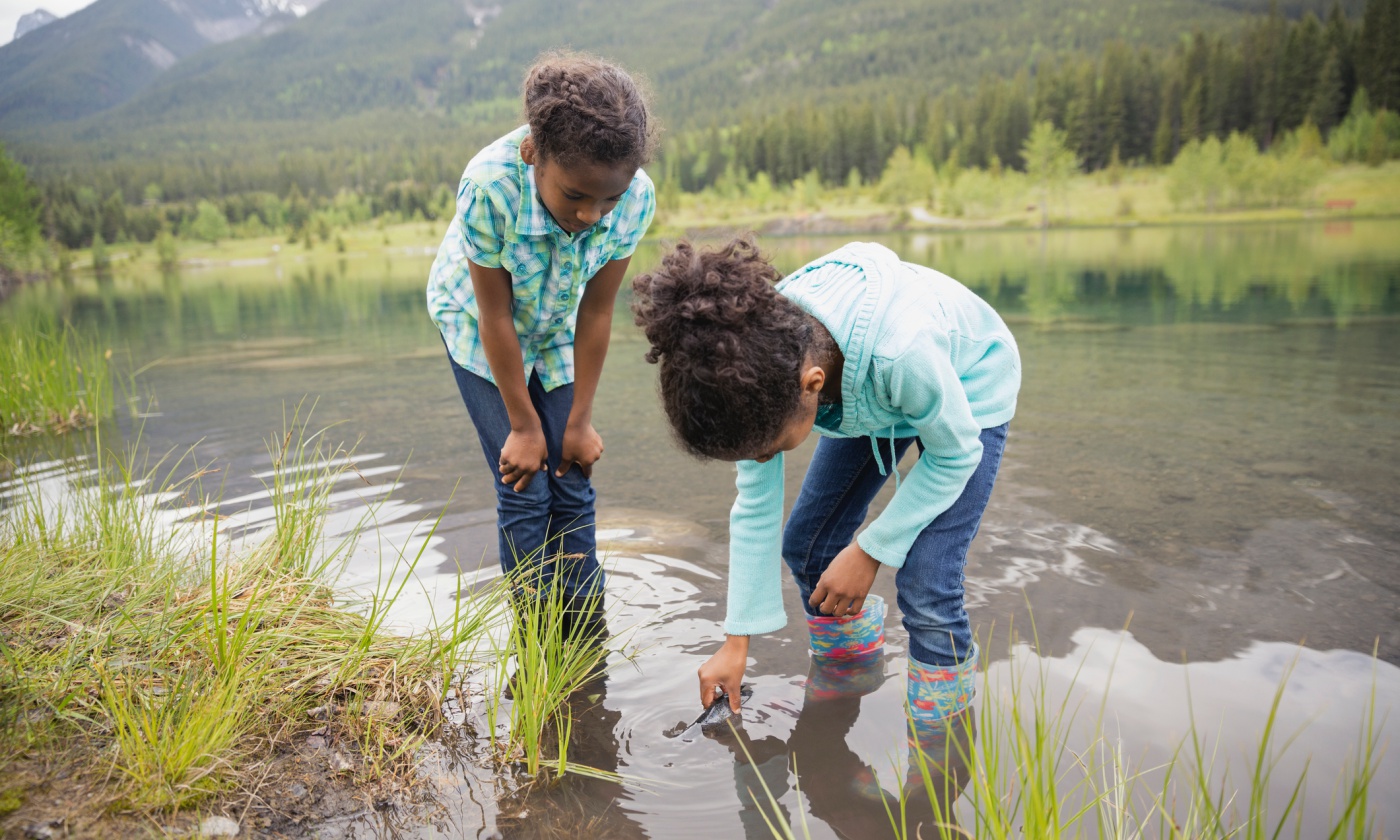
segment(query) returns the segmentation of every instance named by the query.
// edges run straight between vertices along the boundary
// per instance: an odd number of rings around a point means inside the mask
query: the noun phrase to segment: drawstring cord
[[[896,491],[899,486],[901,478],[897,469],[896,456],[896,446],[895,427],[891,426],[886,431],[888,436],[890,463],[890,469],[894,474]],[[885,467],[883,458],[878,445],[879,439],[877,435],[872,434],[870,438],[872,449],[880,475],[885,476],[889,474]]]

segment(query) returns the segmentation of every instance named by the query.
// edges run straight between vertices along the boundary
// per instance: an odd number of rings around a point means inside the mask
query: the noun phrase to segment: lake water
[[[1373,689],[1381,712],[1400,710],[1400,221],[1338,224],[885,236],[878,240],[971,286],[1004,313],[1021,346],[1025,379],[999,482],[966,569],[970,614],[983,639],[987,692],[1020,673],[1094,718],[1101,707],[1124,754],[1148,768],[1168,757],[1192,722],[1243,773],[1281,677],[1291,675],[1280,702],[1280,737],[1301,732],[1279,760],[1280,804],[1310,756],[1303,836],[1317,836]],[[681,741],[666,732],[697,714],[695,670],[720,644],[733,466],[688,460],[671,443],[654,395],[654,370],[621,299],[594,420],[608,448],[595,473],[615,632],[630,642],[578,724],[573,759],[625,775],[623,784],[574,779],[549,792],[521,795],[460,748],[434,747],[424,767],[440,792],[433,807],[357,815],[323,829],[324,836],[521,836],[696,837],[767,836],[746,792],[762,776],[795,822],[804,817],[813,837],[876,837],[888,829],[871,783],[893,790],[903,775],[904,632],[892,610],[882,684],[865,698],[838,705],[804,702],[809,657],[794,588],[788,585],[790,626],[752,643],[754,698],[744,717],[754,764],[724,740]],[[221,466],[224,497],[257,521],[269,439],[303,398],[335,438],[357,444],[358,489],[346,488],[337,517],[348,523],[375,497],[378,544],[353,556],[342,585],[360,591],[381,578],[380,547],[424,555],[394,620],[421,627],[452,604],[461,570],[473,581],[495,575],[494,499],[485,466],[422,298],[433,249],[313,258],[292,247],[267,260],[152,277],[81,278],[25,289],[5,306],[49,308],[106,340],[136,368],[147,416],[118,424],[157,453],[195,446],[199,460]],[[1399,831],[1400,760],[1385,759],[1371,790],[1381,827]],[[761,242],[785,271],[844,243],[836,237]],[[812,443],[788,458],[788,494],[796,495]],[[654,264],[659,250],[646,245],[633,261],[640,270]],[[874,589],[893,602],[893,576],[882,574]]]

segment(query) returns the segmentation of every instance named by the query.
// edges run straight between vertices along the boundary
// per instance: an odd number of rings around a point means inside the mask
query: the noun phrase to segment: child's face
[[[802,373],[799,384],[801,392],[797,411],[786,422],[774,441],[762,452],[753,458],[760,463],[765,463],[770,460],[779,452],[789,451],[798,447],[810,434],[813,428],[818,410],[821,391],[827,382],[825,371],[809,357]]]
[[[773,458],[778,453],[795,449],[810,435],[815,423],[818,404],[816,396],[804,394],[799,405],[799,411],[787,421],[777,438],[766,450],[753,459],[760,463],[765,463]]]
[[[559,227],[571,234],[581,233],[613,210],[629,188],[637,168],[628,164],[604,164],[580,161],[566,167],[540,156],[528,138],[521,144],[521,159],[534,167],[535,182],[540,200]]]

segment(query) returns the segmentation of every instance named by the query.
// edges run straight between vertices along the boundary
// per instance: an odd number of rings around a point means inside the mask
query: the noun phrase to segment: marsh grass
[[[493,673],[493,684],[488,692],[488,717],[493,721],[508,720],[508,732],[503,738],[492,725],[492,740],[500,760],[519,762],[530,777],[537,777],[545,767],[560,775],[569,773],[614,779],[615,775],[569,761],[568,750],[572,732],[573,704],[582,689],[598,675],[610,651],[601,640],[579,632],[570,632],[571,611],[575,609],[557,575],[552,573],[562,560],[542,561],[542,548],[520,559],[513,572],[502,578],[497,599],[510,604],[511,620],[508,631],[493,638],[494,655],[498,664]]]
[[[1071,744],[1086,741],[1075,720],[1086,711],[1070,703],[1071,690],[1053,697],[1044,662],[1037,657],[1028,666],[1013,669],[994,691],[982,689],[975,709],[949,721],[948,736],[932,748],[910,748],[910,782],[887,808],[893,837],[926,840],[1034,838],[1107,838],[1129,840],[1144,838],[1274,840],[1303,836],[1303,802],[1309,767],[1283,781],[1287,797],[1272,796],[1281,758],[1301,732],[1279,735],[1279,711],[1292,667],[1283,674],[1264,720],[1261,738],[1239,776],[1220,755],[1222,739],[1209,740],[1195,720],[1168,760],[1152,767],[1131,761],[1122,740],[1108,730],[1104,705],[1093,714],[1087,744],[1076,750]],[[1350,762],[1335,783],[1328,821],[1327,840],[1371,840],[1380,836],[1370,805],[1371,787],[1382,754],[1374,690],[1359,726]],[[784,820],[776,799],[767,789],[750,792],[776,839],[787,840],[810,836],[804,823],[796,827]]]
[[[52,318],[30,316],[0,319],[0,437],[65,432],[90,427],[113,411],[112,384],[109,363],[112,352],[101,348],[95,341],[78,336],[70,326],[57,324]]]
[[[175,524],[163,504],[199,492],[204,469],[177,481],[185,458],[135,470],[130,459],[103,453],[81,472],[10,480],[0,501],[0,774],[5,801],[22,803],[29,787],[57,774],[85,779],[93,807],[109,812],[177,811],[236,788],[255,796],[258,772],[279,752],[298,751],[312,731],[328,744],[319,760],[356,782],[409,777],[416,747],[441,721],[443,696],[473,653],[490,619],[491,605],[465,600],[440,626],[410,636],[387,633],[383,619],[409,575],[390,575],[361,613],[336,600],[327,584],[357,535],[330,542],[323,532],[332,487],[354,466],[349,454],[294,415],[270,447],[275,465],[267,484],[275,515],[266,535],[235,548],[220,527],[216,501],[205,499],[193,506],[197,515]],[[397,557],[395,570],[411,569],[419,557]]]

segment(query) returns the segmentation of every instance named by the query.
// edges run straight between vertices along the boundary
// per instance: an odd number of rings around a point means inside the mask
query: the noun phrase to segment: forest
[[[1069,51],[1009,75],[988,74],[973,84],[929,93],[903,85],[857,87],[834,99],[831,88],[815,88],[810,98],[780,108],[771,104],[669,129],[659,159],[648,166],[664,197],[746,185],[803,182],[828,188],[884,182],[903,185],[883,196],[895,202],[927,203],[934,183],[951,184],[964,172],[1023,172],[1034,126],[1047,123],[1071,170],[1090,172],[1113,167],[1179,164],[1195,173],[1246,153],[1275,158],[1302,151],[1340,162],[1380,162],[1400,156],[1400,0],[1368,0],[1358,18],[1336,4],[1320,19],[1310,9],[1291,19],[1277,5],[1228,31],[1198,31],[1169,47],[1137,46],[1112,38],[1096,51]],[[290,137],[228,138],[227,144],[173,143],[156,155],[54,143],[30,165],[34,188],[11,192],[10,205],[33,207],[32,220],[12,225],[70,249],[122,241],[153,242],[162,232],[206,240],[281,231],[292,241],[329,241],[336,227],[373,220],[434,220],[452,211],[456,180],[472,150],[512,126],[512,108],[503,106],[467,126],[449,119],[420,121],[407,136],[392,136],[389,115],[368,109],[352,119],[361,128],[334,146],[296,145]],[[1297,199],[1310,177],[1285,173],[1296,185],[1236,190],[1275,203]],[[0,177],[14,180],[24,170],[9,162]]]

